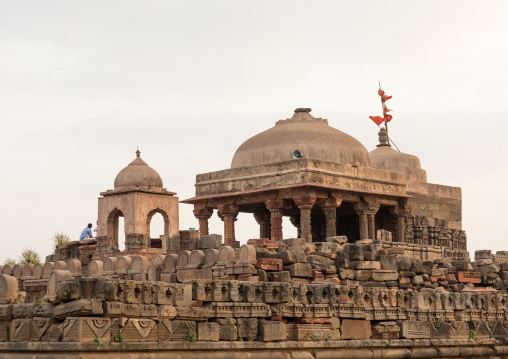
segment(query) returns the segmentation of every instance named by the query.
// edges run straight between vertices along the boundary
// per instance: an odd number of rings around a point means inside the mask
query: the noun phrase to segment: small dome
[[[144,162],[140,157],[140,150],[136,151],[137,158],[126,167],[119,172],[115,179],[114,184],[115,189],[122,187],[152,187],[163,188],[163,182],[158,173]]]
[[[236,168],[281,162],[303,157],[357,166],[372,167],[368,151],[359,141],[345,133],[329,126],[327,119],[315,118],[310,115],[311,108],[298,108],[292,118],[278,121],[275,126],[245,141],[237,150],[233,158],[231,167]]]
[[[410,181],[422,183],[427,183],[427,176],[426,171],[421,168],[420,160],[415,156],[397,151],[391,148],[388,142],[388,138],[387,131],[383,128],[378,132],[380,143],[377,147],[378,148],[370,152],[373,167],[379,169],[402,173],[405,177],[406,181]]]

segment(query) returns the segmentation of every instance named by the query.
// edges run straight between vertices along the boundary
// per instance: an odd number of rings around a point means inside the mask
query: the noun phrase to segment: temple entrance
[[[337,208],[336,233],[337,236],[346,236],[349,243],[354,243],[360,239],[359,224],[359,219],[357,214],[353,207],[353,204],[349,202],[342,202],[342,204]]]

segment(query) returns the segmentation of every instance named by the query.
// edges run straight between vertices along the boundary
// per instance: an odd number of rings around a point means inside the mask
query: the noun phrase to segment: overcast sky
[[[43,258],[52,252],[51,237],[56,230],[66,232],[75,240],[88,222],[96,222],[98,193],[112,188],[116,174],[134,158],[138,144],[144,160],[161,175],[165,187],[178,193],[180,200],[194,196],[195,174],[229,168],[235,149],[248,138],[273,126],[277,120],[290,117],[296,107],[312,107],[312,115],[329,119],[329,124],[357,138],[371,152],[377,143],[377,127],[367,116],[380,114],[378,79],[389,96],[394,118],[390,124],[391,137],[402,151],[419,157],[431,183],[463,187],[463,228],[467,231],[470,254],[477,249],[508,250],[507,222],[508,134],[508,2],[502,1],[178,1],[0,1],[0,114],[1,128],[0,217],[1,239],[0,264],[8,257],[17,258],[24,246],[34,247]],[[244,214],[237,222],[237,235],[242,242],[260,236],[254,220]],[[180,228],[198,227],[190,205],[180,204]],[[214,215],[210,231],[222,234],[222,222]],[[294,236],[295,230],[285,221],[285,237]]]

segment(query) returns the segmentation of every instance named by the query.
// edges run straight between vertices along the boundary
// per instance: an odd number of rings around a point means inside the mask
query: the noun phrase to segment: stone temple
[[[196,196],[181,201],[183,210],[193,210],[200,230],[179,230],[179,198],[163,186],[163,178],[136,153],[136,158],[117,175],[113,189],[102,192],[98,202],[98,237],[57,246],[44,263],[0,266],[0,358],[269,358],[508,358],[508,252],[476,251],[474,261],[469,256],[461,214],[461,188],[429,183],[417,157],[391,149],[385,128],[380,130],[377,148],[369,152],[359,141],[329,125],[326,119],[313,117],[309,108],[297,108],[291,118],[278,121],[275,126],[246,140],[233,155],[230,169],[196,175]],[[239,213],[252,213],[260,228],[242,245],[235,235],[235,222]],[[154,239],[150,233],[150,221],[157,212],[164,218],[164,234]],[[223,233],[209,234],[208,221],[215,211],[225,224]],[[288,217],[297,230],[297,238],[285,237],[282,218]],[[119,238],[119,223],[123,216],[125,238]]]

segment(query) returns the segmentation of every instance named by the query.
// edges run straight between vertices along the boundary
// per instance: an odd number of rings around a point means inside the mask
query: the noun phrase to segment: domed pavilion
[[[309,242],[323,241],[338,234],[347,236],[352,241],[376,237],[376,214],[380,211],[391,216],[390,209],[399,219],[399,226],[403,229],[407,208],[406,203],[409,196],[405,193],[405,183],[403,174],[374,168],[368,151],[359,141],[329,125],[326,119],[312,117],[308,108],[298,108],[290,119],[278,121],[275,126],[245,141],[237,150],[232,161],[231,169],[197,175],[196,197],[181,202],[194,204],[194,214],[199,219],[201,236],[208,234],[207,221],[215,209],[224,222],[225,245],[235,246],[234,222],[239,212],[252,213],[260,225],[260,237],[277,241],[283,238],[282,217],[286,215],[297,228],[299,236]]]
[[[347,236],[349,242],[367,239],[393,241],[405,246],[407,251],[421,251],[422,245],[426,246],[425,252],[413,254],[424,259],[451,256],[460,259],[467,257],[465,234],[461,229],[461,192],[459,188],[427,183],[427,177],[417,157],[399,152],[391,148],[386,130],[381,130],[379,147],[370,153],[361,143],[349,135],[330,126],[326,119],[312,117],[308,108],[298,108],[290,119],[277,121],[275,126],[250,138],[239,147],[233,157],[230,169],[197,175],[195,197],[182,201],[194,205],[194,214],[199,220],[200,236],[208,235],[208,220],[215,210],[224,222],[224,244],[236,247],[235,222],[238,213],[252,213],[260,226],[260,238],[268,238],[275,243],[283,238],[282,217],[289,217],[298,232],[298,236],[308,243],[321,242],[338,235]]]
[[[166,248],[170,237],[179,233],[178,197],[175,197],[176,193],[166,190],[163,186],[163,182],[159,174],[144,161],[140,158],[140,151],[137,150],[135,159],[126,167],[119,172],[114,181],[114,190],[109,190],[101,193],[98,205],[98,241],[97,245],[99,253],[118,250],[118,234],[119,218],[124,216],[125,234],[125,248],[128,253],[151,247]],[[164,220],[164,234],[162,238],[152,240],[150,236],[150,223],[152,218],[156,213],[160,213]]]

